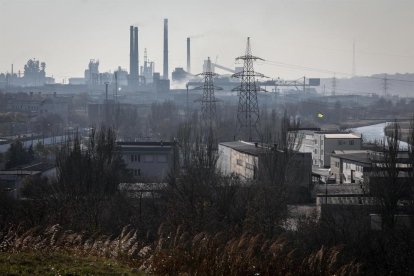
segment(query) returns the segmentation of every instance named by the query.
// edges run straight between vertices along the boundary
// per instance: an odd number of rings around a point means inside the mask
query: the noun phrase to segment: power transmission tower
[[[384,96],[385,98],[388,94],[389,86],[389,81],[387,75],[388,74],[384,74],[383,83],[383,88]]]
[[[212,130],[216,123],[216,103],[217,101],[215,97],[215,89],[220,90],[221,88],[214,86],[213,78],[219,75],[213,72],[212,71],[212,67],[210,58],[208,56],[206,67],[204,72],[198,75],[204,77],[204,83],[202,87],[203,91],[203,94],[201,102],[202,104],[202,118],[203,126],[205,130]]]
[[[240,78],[241,80],[240,86],[239,86],[232,90],[239,91],[239,100],[237,116],[237,135],[241,138],[250,141],[259,137],[259,132],[258,127],[260,119],[259,108],[257,96],[257,92],[262,90],[256,81],[256,77],[266,77],[262,74],[254,71],[253,64],[254,61],[263,59],[252,55],[250,44],[250,37],[248,37],[245,55],[236,58],[236,60],[244,60],[243,70],[237,73],[233,74],[233,77]]]
[[[336,95],[336,91],[337,81],[335,74],[334,75],[332,79],[332,84],[331,88],[332,86],[332,92],[331,90],[332,96],[334,96]]]

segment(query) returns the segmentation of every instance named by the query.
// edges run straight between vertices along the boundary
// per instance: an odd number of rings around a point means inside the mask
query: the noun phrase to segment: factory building
[[[58,115],[62,119],[63,123],[67,123],[68,121],[71,108],[72,104],[72,97],[64,96],[59,96],[55,93],[52,95],[43,95],[40,93],[35,94],[31,92],[30,94],[23,93],[15,94],[7,94],[6,101],[7,99],[7,106],[6,104],[7,111],[14,112],[20,112],[28,114],[35,116],[45,116],[49,114]]]
[[[331,164],[330,158],[331,154],[334,150],[361,150],[362,146],[362,135],[357,133],[334,131],[321,131],[318,129],[300,129],[289,131],[288,135],[291,137],[295,136],[296,146],[299,152],[303,152],[312,153],[312,162],[313,166],[324,167],[329,167]]]

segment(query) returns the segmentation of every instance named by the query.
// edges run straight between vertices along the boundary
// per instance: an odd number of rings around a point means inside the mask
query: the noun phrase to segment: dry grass
[[[98,236],[88,236],[82,233],[77,233],[63,230],[58,224],[44,229],[34,228],[27,231],[22,231],[17,227],[13,227],[4,233],[0,233],[0,251],[16,253],[35,250],[53,252],[66,252],[80,256],[94,256],[114,259],[129,263],[134,267],[140,267],[141,270],[158,275],[359,275],[363,274],[362,265],[354,260],[347,258],[344,247],[338,246],[329,248],[323,247],[314,252],[302,252],[297,248],[286,238],[280,238],[272,240],[266,239],[261,235],[253,235],[246,233],[239,237],[235,237],[225,233],[220,233],[213,235],[206,233],[200,233],[193,236],[179,228],[173,233],[160,230],[158,239],[155,243],[147,244],[138,239],[136,231],[126,226],[118,237]]]

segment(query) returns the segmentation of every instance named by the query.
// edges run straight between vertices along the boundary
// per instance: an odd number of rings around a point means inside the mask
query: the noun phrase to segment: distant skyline
[[[355,40],[356,52],[356,75],[387,74],[414,72],[414,1],[382,0],[264,0],[260,1],[234,0],[218,1],[178,0],[172,1],[148,0],[0,0],[1,47],[0,56],[0,72],[10,71],[12,62],[16,71],[21,70],[28,59],[33,58],[46,62],[48,76],[53,75],[58,83],[65,78],[82,76],[90,59],[100,59],[100,72],[115,70],[118,66],[129,69],[129,25],[139,26],[139,40],[140,62],[142,66],[145,47],[149,58],[154,61],[156,72],[162,72],[162,54],[163,18],[169,18],[169,73],[176,67],[186,68],[186,37],[192,37],[192,73],[201,72],[203,60],[210,56],[213,62],[229,67],[235,67],[234,58],[244,53],[247,36],[251,36],[253,53],[269,61],[257,64],[255,69],[272,78],[296,79],[305,75],[309,77],[333,77],[330,71],[337,72],[336,77],[350,77],[352,73],[352,45]]]

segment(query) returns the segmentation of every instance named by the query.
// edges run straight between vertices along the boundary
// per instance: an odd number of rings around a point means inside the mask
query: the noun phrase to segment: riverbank
[[[401,140],[407,143],[409,143],[410,137],[409,139],[410,134],[410,130],[411,128],[410,124],[412,124],[408,121],[404,121],[406,122],[398,122],[398,123],[400,127]],[[390,124],[386,126],[385,131],[386,135],[389,136],[390,136],[393,131],[394,128],[393,128],[392,124]]]

